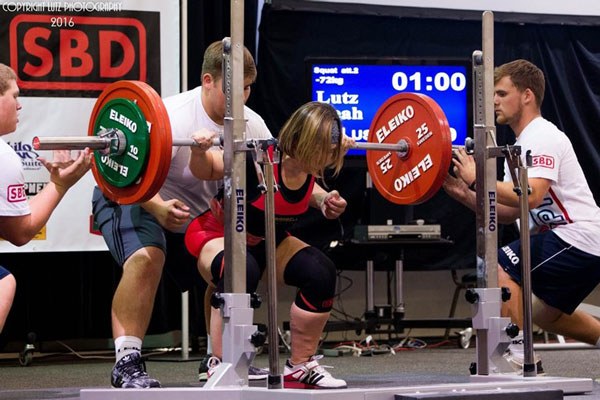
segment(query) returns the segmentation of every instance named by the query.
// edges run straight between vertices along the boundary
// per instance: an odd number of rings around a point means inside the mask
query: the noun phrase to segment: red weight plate
[[[96,182],[103,193],[112,200],[121,204],[131,204],[144,202],[152,198],[162,186],[169,170],[172,150],[172,137],[169,117],[161,98],[153,88],[144,82],[140,81],[122,81],[113,83],[104,89],[96,101],[90,120],[87,134],[95,137],[94,126],[99,113],[109,101],[119,98],[124,98],[135,102],[140,109],[149,125],[149,131],[150,141],[148,158],[145,170],[136,182],[125,187],[116,187],[106,181],[94,163],[92,169]]]
[[[428,96],[415,93],[400,93],[387,99],[378,110],[370,126],[368,141],[374,143],[398,144],[403,139],[408,145],[408,153],[401,158],[396,151],[367,150],[367,165],[373,183],[382,196],[393,203],[406,205],[421,203],[431,198],[441,187],[450,167],[452,152],[452,142],[450,128],[445,115],[440,106]]]

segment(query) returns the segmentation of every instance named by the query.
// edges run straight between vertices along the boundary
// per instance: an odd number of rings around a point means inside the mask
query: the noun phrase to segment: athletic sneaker
[[[157,379],[150,378],[146,371],[145,361],[143,361],[140,353],[135,352],[125,356],[115,364],[112,371],[111,378],[111,385],[116,388],[157,388],[161,387],[160,383]]]
[[[200,361],[199,368],[199,375],[198,380],[201,382],[206,381],[208,378],[208,370],[209,370],[208,366],[208,362],[212,355],[213,354],[209,353]]]
[[[248,371],[248,380],[251,381],[258,381],[267,379],[267,378],[269,374],[269,370],[267,369],[256,367],[252,365],[250,365]]]
[[[202,382],[207,380],[214,373],[214,369],[222,362],[219,358],[212,356],[212,354],[207,354],[204,358],[200,363],[199,370],[199,381]],[[248,371],[248,381],[254,381],[265,380],[269,374],[268,370],[260,368],[250,365]]]
[[[324,369],[327,367],[319,365],[318,360],[322,358],[322,354],[310,357],[309,361],[293,366],[288,359],[285,364],[284,373],[284,388],[307,389],[339,389],[346,388],[347,384],[344,380],[335,378]]]

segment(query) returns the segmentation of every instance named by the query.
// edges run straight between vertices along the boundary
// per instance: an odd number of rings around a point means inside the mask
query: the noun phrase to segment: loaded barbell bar
[[[173,146],[195,146],[193,139],[177,139],[172,137],[169,117],[162,99],[148,84],[140,81],[118,81],[105,88],[95,103],[88,126],[88,137],[35,137],[32,146],[37,150],[74,150],[88,148],[95,151],[92,169],[96,182],[103,193],[113,201],[123,204],[141,203],[153,197],[163,185],[169,170]],[[389,98],[378,110],[370,126],[368,141],[355,143],[352,148],[367,150],[367,167],[374,185],[384,198],[397,204],[416,204],[426,201],[440,189],[450,167],[453,150],[464,146],[469,153],[473,148],[472,142],[468,141],[462,146],[452,146],[450,128],[445,115],[438,104],[427,96],[414,93],[400,93]],[[252,148],[252,140],[238,146],[246,150]],[[222,145],[221,138],[215,138],[214,145]]]
[[[84,150],[86,147],[94,151],[99,151],[103,154],[120,155],[125,151],[126,145],[126,136],[122,131],[113,128],[106,130],[102,130],[96,137],[92,136],[78,137],[34,137],[32,142],[34,150]],[[402,138],[398,143],[394,144],[381,143],[359,142],[354,143],[350,148],[365,150],[389,151],[398,153],[400,158],[409,153],[410,144]],[[172,146],[187,146],[191,147],[199,145],[193,139],[177,138],[173,138]],[[464,146],[458,145],[452,145],[452,151],[463,148],[469,153],[472,153],[473,146],[473,142],[471,138],[467,138]],[[222,146],[223,140],[221,136],[213,139],[213,146]]]

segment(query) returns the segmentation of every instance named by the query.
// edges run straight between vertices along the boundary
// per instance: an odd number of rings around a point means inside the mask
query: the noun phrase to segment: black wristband
[[[476,180],[470,185],[468,186],[469,190],[474,191],[476,190]]]

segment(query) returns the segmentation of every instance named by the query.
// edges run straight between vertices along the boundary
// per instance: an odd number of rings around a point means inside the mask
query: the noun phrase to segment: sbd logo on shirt
[[[26,194],[25,187],[22,185],[9,185],[7,189],[7,198],[8,202],[14,203],[24,201],[27,199]]]
[[[552,156],[540,155],[538,156],[533,156],[532,159],[532,166],[535,167],[543,167],[551,169],[555,168],[554,167],[554,159]]]
[[[76,13],[66,13],[58,17],[53,14],[17,14],[8,23],[10,58],[10,65],[17,73],[19,86],[23,94],[43,96],[78,96],[95,97],[109,84],[118,80],[138,80],[146,82],[160,91],[160,63],[150,61],[160,59],[160,23],[158,13],[136,11],[124,13],[89,13],[84,16]]]

